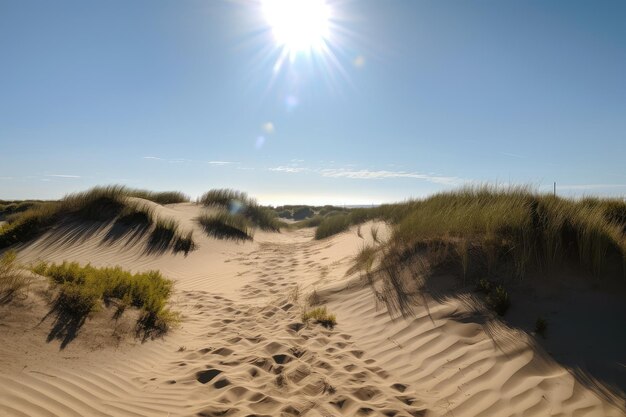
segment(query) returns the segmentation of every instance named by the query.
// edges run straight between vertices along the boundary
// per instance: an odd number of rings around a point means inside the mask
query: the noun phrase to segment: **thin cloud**
[[[269,171],[277,172],[294,173],[299,173],[309,170],[307,169],[302,167],[286,166],[278,166],[280,167],[269,168]]]
[[[46,177],[65,178],[74,178],[72,179],[82,178],[81,176],[75,175],[57,174],[47,174]]]
[[[213,165],[228,165],[235,164],[238,162],[228,161],[208,161],[208,164]]]
[[[506,156],[520,159],[524,159],[525,157],[525,156],[513,153],[507,152],[499,152],[499,154]]]
[[[142,159],[155,160],[164,160],[163,158],[152,156],[143,156]]]
[[[377,180],[395,178],[409,178],[422,180],[438,184],[449,185],[456,185],[467,181],[457,177],[444,176],[411,172],[379,170],[375,171],[369,170],[325,169],[320,171],[322,176],[326,177],[339,178],[361,179],[372,180]]]

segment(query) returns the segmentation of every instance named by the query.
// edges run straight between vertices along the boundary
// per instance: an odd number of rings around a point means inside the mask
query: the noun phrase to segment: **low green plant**
[[[306,323],[310,320],[312,320],[316,323],[320,324],[325,327],[331,329],[337,324],[336,317],[335,315],[328,312],[326,307],[320,307],[307,311],[302,314],[302,321]]]
[[[476,287],[477,291],[485,294],[489,294],[491,292],[492,286],[490,281],[484,278],[482,278],[477,282]]]
[[[220,239],[245,240],[252,240],[253,236],[253,229],[249,220],[242,215],[234,214],[224,211],[220,211],[212,214],[206,214],[199,216],[196,220],[203,228],[208,235]]]
[[[506,312],[510,306],[510,298],[508,293],[504,287],[500,285],[498,285],[488,294],[486,299],[489,306],[492,309],[500,316],[504,316]]]
[[[17,256],[15,251],[7,251],[0,258],[0,301],[6,301],[11,299],[16,296],[26,292],[32,280],[29,276],[20,271],[17,262]]]
[[[32,268],[33,272],[48,277],[53,286],[59,291],[55,301],[55,309],[76,317],[83,317],[100,308],[103,302],[108,304],[112,299],[120,300],[123,305],[128,305],[139,309],[143,313],[138,324],[147,329],[156,329],[164,331],[175,322],[176,315],[166,307],[173,288],[173,282],[163,277],[159,271],[153,271],[143,272],[134,274],[119,267],[96,268],[88,264],[84,266],[74,262],[58,264],[41,262]]]
[[[535,323],[535,333],[541,335],[545,339],[546,335],[548,325],[546,320],[542,317],[538,317]]]

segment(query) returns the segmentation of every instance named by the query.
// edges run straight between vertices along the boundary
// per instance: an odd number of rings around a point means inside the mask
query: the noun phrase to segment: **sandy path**
[[[94,344],[92,334],[98,322],[88,322],[80,336],[61,351],[57,341],[46,343],[47,326],[24,327],[24,323],[37,323],[46,310],[25,303],[20,316],[4,308],[6,341],[0,345],[0,415],[35,416],[113,415],[128,416],[363,416],[616,416],[625,415],[573,380],[569,373],[502,329],[497,340],[507,340],[505,352],[499,351],[482,326],[453,319],[462,311],[461,303],[430,304],[429,313],[420,310],[412,320],[391,321],[384,308],[377,308],[370,289],[349,283],[344,276],[351,258],[363,243],[354,230],[322,242],[312,241],[312,229],[278,234],[257,233],[254,244],[215,241],[194,230],[200,248],[187,256],[166,254],[145,254],[139,245],[125,245],[123,240],[101,245],[106,229],[93,233],[64,240],[65,230],[41,239],[20,251],[20,259],[25,262],[43,259],[54,261],[73,260],[100,265],[120,265],[133,270],[158,269],[178,282],[173,306],[183,314],[183,324],[160,340],[141,343],[131,338],[114,346]],[[300,321],[302,299],[314,289],[327,299],[331,310],[337,313],[339,325],[330,331],[314,324],[303,325]],[[180,218],[189,227],[195,227],[191,221],[200,209],[192,204],[165,207],[166,214]]]

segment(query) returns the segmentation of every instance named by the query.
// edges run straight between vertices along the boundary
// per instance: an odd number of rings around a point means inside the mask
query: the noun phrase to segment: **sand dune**
[[[163,338],[143,343],[132,336],[128,322],[112,323],[106,310],[96,314],[63,350],[56,338],[47,343],[51,322],[41,320],[47,311],[43,293],[34,290],[27,299],[0,308],[3,316],[3,342],[0,346],[0,415],[17,416],[360,416],[625,416],[618,398],[612,403],[584,385],[553,360],[524,333],[493,323],[478,324],[471,319],[471,300],[451,299],[441,302],[426,298],[412,318],[392,320],[384,305],[377,305],[371,290],[356,277],[345,277],[353,256],[370,236],[358,237],[355,229],[324,241],[312,241],[313,229],[279,233],[257,232],[254,242],[219,241],[205,236],[192,220],[202,209],[192,203],[155,207],[160,215],[178,218],[184,228],[193,229],[198,248],[187,255],[146,251],[144,239],[128,233],[111,238],[110,226],[101,228],[63,224],[18,251],[20,262],[73,260],[98,266],[119,265],[134,271],[157,269],[177,282],[172,306],[183,314],[182,324]],[[332,331],[311,323],[303,324],[300,319],[303,306],[312,290],[337,314],[338,324]]]

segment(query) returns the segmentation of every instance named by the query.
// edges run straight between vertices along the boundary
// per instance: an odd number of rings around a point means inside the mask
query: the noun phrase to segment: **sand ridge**
[[[577,382],[570,373],[552,361],[521,336],[507,328],[487,327],[458,319],[466,312],[464,303],[428,301],[428,309],[417,310],[411,319],[392,320],[383,307],[377,304],[370,289],[345,276],[353,256],[370,238],[366,232],[362,240],[354,230],[323,241],[313,241],[311,229],[276,234],[257,232],[254,242],[241,243],[208,239],[191,220],[202,210],[194,204],[178,204],[160,208],[163,214],[179,218],[185,227],[193,228],[199,249],[188,254],[146,253],[137,240],[130,246],[126,237],[103,243],[106,228],[67,240],[59,238],[72,230],[56,230],[19,250],[21,262],[74,260],[99,266],[119,265],[132,270],[158,269],[177,282],[172,306],[183,314],[182,325],[161,339],[141,343],[130,338],[116,346],[94,347],[81,337],[91,334],[86,329],[62,351],[56,341],[45,343],[45,327],[39,327],[40,344],[33,343],[34,332],[19,344],[17,322],[8,321],[14,343],[0,344],[0,355],[15,362],[0,377],[0,415],[31,416],[117,415],[122,416],[445,416],[621,416],[626,415]],[[338,317],[338,326],[331,330],[299,320],[304,303],[313,289]]]

